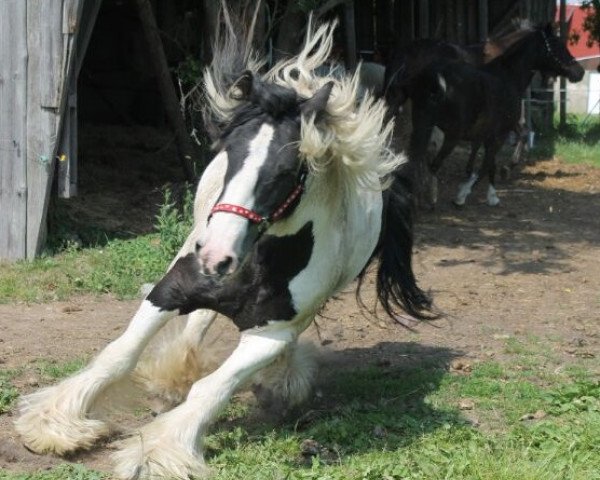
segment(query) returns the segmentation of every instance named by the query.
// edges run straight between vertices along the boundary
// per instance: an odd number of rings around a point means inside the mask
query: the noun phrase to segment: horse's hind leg
[[[116,462],[116,471],[119,478],[153,479],[157,478],[186,479],[204,474],[205,468],[202,453],[202,440],[208,428],[220,411],[228,402],[232,394],[261,369],[269,365],[293,342],[302,329],[286,322],[276,322],[264,327],[248,330],[242,333],[238,346],[228,359],[214,372],[198,381],[192,387],[186,401],[172,410],[159,416],[152,422],[123,442],[122,449],[113,456]]]
[[[20,433],[25,444],[33,451],[63,454],[79,449],[86,449],[91,447],[97,439],[109,434],[109,427],[105,422],[95,418],[93,412],[104,390],[110,385],[126,376],[134,367],[143,349],[151,338],[176,312],[162,310],[148,301],[144,300],[124,333],[110,344],[82,371],[56,385],[46,388],[22,398],[20,405],[20,416],[15,423],[16,430]]]
[[[183,329],[176,325],[172,328],[166,327],[158,336],[158,344],[149,352],[144,354],[134,373],[134,379],[144,385],[145,390],[156,398],[154,409],[159,412],[165,411],[182,402],[187,395],[193,383],[216,368],[216,362],[210,357],[210,353],[201,345],[207,331],[218,314],[212,310],[200,309],[189,314]]]
[[[474,167],[477,154],[482,142],[472,142],[471,150],[466,169],[467,180],[459,185],[459,189],[453,203],[457,206],[463,206],[465,203],[468,196],[472,191],[473,186],[477,183],[480,177],[479,173],[475,172]]]
[[[293,342],[280,357],[269,366],[259,372],[253,380],[253,390],[262,407],[278,414],[284,414],[288,408],[301,404],[307,399],[311,391],[317,373],[318,365],[316,360],[317,350],[313,343],[307,342]]]
[[[496,206],[501,202],[496,193],[495,182],[496,166],[495,159],[496,155],[500,149],[503,142],[496,139],[485,143],[485,155],[481,173],[482,176],[487,173],[489,182],[487,194],[487,202],[489,206]]]

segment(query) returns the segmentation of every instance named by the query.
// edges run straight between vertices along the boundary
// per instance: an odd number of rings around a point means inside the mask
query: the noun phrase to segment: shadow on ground
[[[221,420],[212,430],[216,439],[207,453],[210,458],[226,448],[239,448],[227,433],[240,427],[247,432],[247,438],[259,438],[276,432],[277,438],[284,439],[293,433],[305,439],[303,447],[304,456],[294,460],[297,464],[310,464],[310,456],[318,453],[323,461],[338,461],[338,455],[379,451],[384,447],[392,450],[411,444],[418,437],[449,425],[464,425],[470,423],[456,410],[447,410],[434,407],[426,400],[427,396],[437,390],[448,371],[451,360],[464,354],[450,349],[427,346],[412,342],[381,342],[370,348],[351,348],[331,353],[325,357],[315,396],[301,408],[281,414],[264,405],[241,418]],[[309,452],[304,452],[306,441]]]

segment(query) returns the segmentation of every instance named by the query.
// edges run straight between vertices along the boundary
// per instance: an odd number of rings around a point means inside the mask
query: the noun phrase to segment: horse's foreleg
[[[186,479],[206,473],[202,453],[202,440],[208,428],[219,412],[228,402],[233,393],[261,369],[273,362],[296,338],[299,332],[295,326],[282,321],[265,327],[250,330],[243,332],[238,346],[228,359],[214,372],[195,383],[190,391],[186,401],[172,410],[159,416],[151,423],[122,443],[122,450],[115,454],[116,470],[119,478],[131,478],[142,479],[163,478]]]
[[[477,159],[477,154],[480,148],[482,143],[479,141],[473,141],[471,144],[471,149],[470,153],[466,167],[466,174],[467,178],[470,178],[474,171],[475,163],[476,157]]]
[[[204,376],[216,367],[216,363],[210,356],[206,349],[201,345],[206,333],[216,317],[217,313],[211,310],[201,309],[189,314],[183,330],[179,328],[173,329],[166,328],[159,335],[159,342],[152,352],[144,355],[134,373],[135,380],[140,382],[149,393],[156,397],[157,401],[154,407],[159,412],[166,410],[182,402],[187,395],[193,383]]]
[[[433,206],[437,205],[438,195],[438,172],[447,156],[454,150],[458,142],[458,137],[450,134],[444,134],[444,138],[442,146],[434,158],[430,166],[430,170],[432,177],[430,187],[430,199]]]
[[[29,448],[37,452],[52,452],[63,454],[79,449],[89,449],[98,438],[108,435],[109,427],[105,422],[93,417],[94,408],[106,387],[127,375],[134,367],[143,349],[149,340],[168,319],[175,315],[176,311],[165,311],[145,300],[141,305],[125,332],[110,344],[82,371],[54,386],[48,387],[22,398],[20,405],[20,416],[15,423],[16,428]]]
[[[93,418],[92,410],[106,388],[131,372],[151,337],[171,318],[181,311],[190,312],[202,306],[194,298],[194,289],[198,286],[201,276],[198,263],[192,254],[178,260],[142,303],[125,332],[105,348],[84,370],[54,386],[46,388],[23,398],[21,405],[21,415],[15,424],[17,430],[31,449],[38,452],[48,451],[63,454],[77,449],[88,448],[99,438],[108,434],[109,428],[104,422]]]

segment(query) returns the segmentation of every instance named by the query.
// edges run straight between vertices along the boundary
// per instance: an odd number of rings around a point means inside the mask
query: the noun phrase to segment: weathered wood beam
[[[560,76],[559,85],[560,90],[559,101],[559,127],[563,129],[566,125],[567,113],[567,97],[566,92],[567,84],[564,76]],[[560,0],[559,9],[559,16],[560,38],[566,45],[567,39],[566,5],[566,0]]]
[[[344,3],[344,24],[345,46],[345,60],[346,68],[353,71],[357,65],[356,33],[355,23],[354,4],[353,0],[348,2]]]
[[[196,176],[193,167],[194,149],[185,124],[176,92],[168,66],[162,42],[153,12],[150,0],[136,0],[136,5],[149,52],[149,56],[156,75],[159,89],[168,121],[175,134],[181,165],[188,181],[195,182]]]
[[[27,107],[27,65],[28,61],[27,42],[27,3],[21,0],[5,0],[0,3],[0,75],[0,229],[0,259],[13,260],[25,258],[26,254],[27,214],[27,121],[26,115]]]
[[[27,0],[27,46],[29,53],[27,87],[27,249],[27,258],[34,258],[40,251],[45,243],[47,231],[47,214],[55,163],[57,136],[62,98],[65,93],[66,86],[65,52],[63,48],[65,40],[62,33],[63,11],[62,2],[47,2],[43,0]]]
[[[418,20],[419,30],[418,34],[420,38],[428,38],[430,33],[429,28],[430,24],[429,5],[429,0],[419,0],[419,18]]]
[[[488,38],[489,32],[489,15],[488,0],[478,0],[479,22],[479,26],[478,30],[479,34],[479,40],[484,41]]]

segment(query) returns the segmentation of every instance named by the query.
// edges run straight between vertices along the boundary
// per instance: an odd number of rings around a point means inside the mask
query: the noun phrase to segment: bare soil
[[[411,331],[385,320],[365,317],[356,305],[353,286],[332,299],[305,335],[322,346],[323,376],[340,368],[349,370],[373,364],[382,368],[411,366],[437,360],[452,370],[490,359],[508,363],[513,357],[506,344],[511,340],[549,352],[547,368],[557,371],[571,364],[580,364],[599,375],[600,332],[600,169],[551,160],[525,166],[499,188],[500,206],[493,209],[484,203],[485,187],[477,189],[464,208],[458,210],[449,203],[462,176],[455,160],[441,171],[440,201],[435,212],[421,213],[417,224],[414,265],[421,287],[430,290],[436,304],[446,315],[439,321],[417,325]],[[40,377],[33,365],[37,359],[55,359],[60,362],[75,358],[90,357],[123,330],[137,307],[138,301],[118,301],[108,296],[101,298],[84,297],[50,304],[0,306],[0,362],[3,369],[23,369],[14,383],[23,394],[49,381]],[[12,427],[12,413],[0,416],[0,468],[19,471],[47,468],[62,461],[53,457],[33,455],[22,447]],[[238,334],[226,319],[219,319],[212,329],[213,341],[224,351],[233,347]],[[70,459],[101,470],[109,469],[109,444]],[[366,305],[373,304],[373,277],[371,273],[364,288]],[[148,414],[129,419],[131,425],[150,420]],[[121,211],[119,204],[112,211]]]

